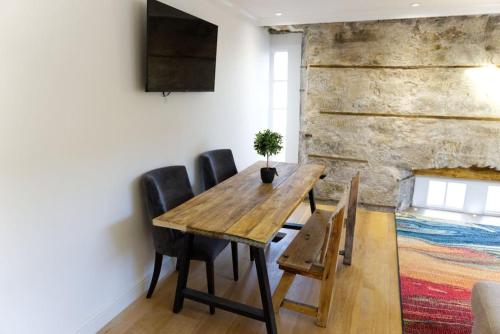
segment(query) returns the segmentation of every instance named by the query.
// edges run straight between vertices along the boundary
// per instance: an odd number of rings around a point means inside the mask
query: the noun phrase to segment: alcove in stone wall
[[[500,171],[494,168],[483,168],[475,166],[472,166],[467,168],[460,167],[456,168],[440,168],[422,169],[412,170],[412,176],[400,181],[399,186],[399,193],[397,209],[400,210],[405,210],[411,206],[416,176],[422,176],[442,178],[452,178],[470,180],[476,180],[500,182]]]

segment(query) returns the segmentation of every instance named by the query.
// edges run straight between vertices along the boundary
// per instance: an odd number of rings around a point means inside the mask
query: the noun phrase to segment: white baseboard
[[[93,316],[80,327],[76,332],[78,334],[95,334],[114,318],[121,312],[139,298],[144,297],[149,285],[152,276],[152,272],[148,274],[131,288],[109,304],[103,307]],[[159,280],[173,272],[175,266],[175,262],[171,263],[171,262],[164,261],[162,270]]]

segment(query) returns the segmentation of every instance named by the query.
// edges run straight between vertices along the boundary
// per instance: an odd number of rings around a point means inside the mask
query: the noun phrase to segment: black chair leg
[[[154,270],[149,289],[147,295],[147,299],[151,298],[158,281],[161,270],[162,265],[163,255],[158,253],[155,253],[155,257]]]
[[[214,273],[214,263],[210,261],[206,261],[206,270],[207,280],[208,292],[211,296],[215,294]],[[210,311],[210,315],[215,313],[215,307],[212,305],[209,306]]]
[[[177,258],[176,263],[176,271],[179,271],[180,269],[180,262],[181,262],[180,258]]]
[[[238,262],[238,244],[235,242],[231,242],[232,259],[233,269],[233,275],[234,281],[238,281],[239,277]]]
[[[253,252],[251,248],[252,247],[249,248],[250,254],[250,261],[254,261],[255,259]]]

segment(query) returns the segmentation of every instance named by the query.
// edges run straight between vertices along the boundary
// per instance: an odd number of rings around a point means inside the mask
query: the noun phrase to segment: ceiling
[[[406,18],[483,14],[494,13],[500,13],[500,0],[256,0],[214,0],[254,20],[258,25],[267,26],[313,23],[357,21]],[[276,13],[283,13],[278,17]],[[420,6],[411,6],[416,3]]]

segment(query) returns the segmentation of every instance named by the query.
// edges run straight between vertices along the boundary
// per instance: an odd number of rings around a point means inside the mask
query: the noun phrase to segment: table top
[[[273,164],[278,173],[272,184],[263,184],[260,177],[260,168],[265,167],[265,162],[257,162],[241,172],[175,208],[154,219],[153,224],[157,226],[239,242],[259,247],[263,247],[270,242],[292,213],[315,184],[324,171],[325,167],[321,165],[309,164],[302,165],[286,163],[277,163]]]

